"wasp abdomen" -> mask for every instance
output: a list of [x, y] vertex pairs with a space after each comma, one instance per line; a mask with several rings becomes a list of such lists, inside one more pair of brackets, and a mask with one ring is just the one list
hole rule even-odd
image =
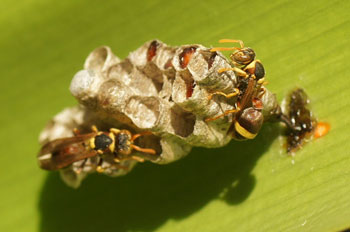
[[235, 128], [238, 133], [243, 137], [246, 139], [252, 139], [257, 135], [260, 130], [263, 123], [263, 116], [261, 112], [251, 107], [244, 110], [237, 120], [235, 124]]
[[258, 80], [262, 78], [265, 76], [265, 71], [263, 66], [260, 62], [256, 62], [255, 66], [255, 70], [254, 73], [257, 80]]

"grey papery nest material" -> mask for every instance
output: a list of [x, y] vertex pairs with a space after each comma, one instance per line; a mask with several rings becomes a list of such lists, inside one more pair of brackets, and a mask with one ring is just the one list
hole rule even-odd
[[[160, 41], [151, 41], [146, 43], [123, 60], [114, 55], [109, 47], [104, 46], [94, 50], [85, 61], [84, 68], [75, 75], [70, 86], [71, 93], [80, 102], [79, 106], [65, 109], [53, 118], [40, 135], [40, 142], [43, 144], [54, 139], [73, 136], [73, 129], [77, 128], [84, 132], [88, 132], [91, 125], [95, 125], [102, 130], [107, 130], [112, 127], [120, 129], [127, 129], [134, 133], [145, 131], [152, 131], [155, 136], [142, 136], [137, 141], [139, 146], [156, 149], [157, 155], [139, 154], [144, 158], [158, 164], [166, 164], [177, 160], [187, 155], [193, 146], [212, 148], [225, 146], [232, 138], [227, 132], [233, 117], [227, 117], [206, 123], [204, 119], [218, 115], [230, 109], [234, 109], [236, 98], [228, 99], [222, 96], [217, 96], [208, 101], [208, 96], [215, 91], [231, 93], [237, 85], [237, 79], [233, 71], [218, 73], [218, 69], [231, 67], [230, 62], [219, 52], [210, 52], [208, 48], [201, 45], [187, 45], [176, 47], [170, 47]], [[75, 162], [69, 167], [61, 170], [61, 174], [66, 183], [71, 186], [77, 187], [86, 174], [94, 171], [99, 160], [98, 156], [89, 158], [81, 172], [76, 172], [82, 161]], [[133, 168], [137, 161], [131, 160], [124, 160], [121, 164], [130, 170], [119, 169], [112, 166], [113, 159], [108, 157], [103, 160], [104, 173], [111, 176], [124, 175]], [[264, 107], [263, 111], [264, 119], [268, 120], [271, 114], [278, 106], [275, 96], [267, 90], [262, 99]], [[183, 53], [185, 49], [192, 49], [193, 53], [189, 62], [184, 64]], [[149, 50], [153, 43], [158, 45], [154, 56], [149, 56]]]

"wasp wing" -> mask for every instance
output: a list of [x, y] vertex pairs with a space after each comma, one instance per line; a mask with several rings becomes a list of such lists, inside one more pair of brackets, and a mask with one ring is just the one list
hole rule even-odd
[[252, 78], [250, 78], [246, 89], [240, 101], [238, 102], [239, 112], [238, 112], [233, 116], [234, 118], [233, 122], [230, 126], [227, 132], [227, 134], [231, 134], [234, 133], [235, 129], [235, 118], [238, 118], [242, 113], [244, 109], [249, 107], [252, 105], [252, 101], [254, 93], [254, 88], [256, 81]]
[[251, 106], [252, 106], [253, 98], [256, 93], [255, 90], [256, 81], [252, 78], [251, 77], [248, 83], [247, 87], [243, 95], [241, 100], [239, 102], [239, 106], [241, 110], [242, 111], [247, 108]]
[[97, 134], [95, 133], [90, 133], [88, 134], [78, 135], [73, 137], [58, 139], [49, 142], [43, 146], [39, 153], [38, 158], [40, 167], [47, 170], [57, 170], [61, 168], [65, 167], [77, 161], [94, 156], [98, 153], [94, 150], [90, 149], [84, 143], [90, 138]]

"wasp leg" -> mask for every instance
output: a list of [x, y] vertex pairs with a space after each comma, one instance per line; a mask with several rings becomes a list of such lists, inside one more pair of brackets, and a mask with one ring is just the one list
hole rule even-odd
[[156, 155], [156, 151], [154, 149], [144, 148], [139, 147], [133, 144], [131, 144], [131, 147], [136, 150], [141, 152], [150, 154], [155, 155]]
[[79, 174], [81, 173], [87, 161], [87, 159], [84, 159], [84, 160], [77, 170], [76, 173]]
[[103, 160], [104, 159], [100, 158], [99, 162], [96, 168], [96, 170], [98, 173], [102, 173], [106, 170], [102, 167]]
[[238, 88], [234, 88], [234, 90], [235, 92], [227, 94], [224, 93], [219, 91], [212, 93], [208, 96], [208, 100], [211, 100], [213, 97], [213, 95], [221, 95], [227, 97], [225, 98], [230, 98], [238, 95], [240, 92]]
[[263, 87], [258, 91], [260, 91], [257, 96], [260, 100], [265, 94], [266, 92], [266, 89]]
[[243, 47], [244, 49], [244, 44], [242, 40], [238, 40], [228, 39], [222, 39], [218, 41], [220, 42], [218, 43], [239, 43], [242, 49]]
[[73, 132], [74, 136], [77, 136], [81, 134], [79, 129], [75, 128], [74, 127]]
[[120, 132], [120, 130], [115, 128], [110, 128], [110, 132], [114, 133], [115, 134], [119, 134]]
[[233, 71], [239, 76], [243, 76], [241, 77], [247, 78], [249, 75], [241, 69], [236, 67], [233, 67], [229, 68], [222, 68], [218, 70], [218, 73], [222, 73], [228, 71]]
[[139, 162], [143, 162], [146, 161], [142, 158], [137, 156], [131, 155], [133, 156], [129, 156], [121, 158], [114, 158], [114, 161], [117, 163], [119, 163], [124, 160], [135, 160]]
[[264, 79], [266, 78], [262, 78], [258, 80], [257, 83], [258, 84], [263, 85], [261, 86], [266, 85], [269, 84], [267, 83], [269, 82]]
[[97, 125], [93, 125], [92, 124], [91, 129], [93, 132], [98, 132], [98, 130], [96, 126]]
[[125, 166], [117, 164], [113, 164], [112, 166], [114, 166], [118, 168], [118, 169], [122, 169], [126, 171], [127, 171], [130, 169], [126, 166]]
[[135, 160], [142, 163], [142, 162], [146, 161], [142, 158], [137, 156], [131, 156], [130, 159]]
[[218, 70], [218, 73], [222, 73], [228, 71], [234, 71], [234, 68], [222, 68]]
[[237, 113], [235, 112], [239, 111], [239, 109], [231, 109], [233, 110], [228, 110], [226, 111], [222, 114], [212, 118], [207, 118], [206, 117], [205, 122], [213, 121], [225, 116], [230, 115], [228, 114]]
[[100, 166], [98, 166], [97, 165], [96, 170], [98, 173], [102, 173], [106, 170]]

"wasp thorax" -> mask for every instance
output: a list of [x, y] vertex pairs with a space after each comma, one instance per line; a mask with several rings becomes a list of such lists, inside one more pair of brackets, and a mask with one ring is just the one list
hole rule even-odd
[[244, 110], [237, 120], [235, 124], [235, 128], [236, 132], [244, 138], [247, 139], [251, 139], [255, 138], [255, 137], [261, 128], [261, 127], [263, 123], [263, 117], [262, 112], [258, 110], [251, 107]]
[[242, 65], [246, 65], [252, 62], [255, 58], [255, 53], [253, 49], [249, 48], [243, 48], [238, 50], [232, 54], [231, 54], [230, 58], [235, 62]]
[[116, 137], [115, 143], [117, 152], [123, 154], [123, 155], [127, 155], [131, 153], [132, 148], [131, 147], [131, 134], [126, 132], [123, 132], [119, 133]]
[[97, 135], [94, 140], [94, 145], [95, 145], [94, 149], [97, 150], [104, 150], [108, 148], [112, 143], [113, 141], [108, 135], [104, 134], [99, 134], [101, 135]]

